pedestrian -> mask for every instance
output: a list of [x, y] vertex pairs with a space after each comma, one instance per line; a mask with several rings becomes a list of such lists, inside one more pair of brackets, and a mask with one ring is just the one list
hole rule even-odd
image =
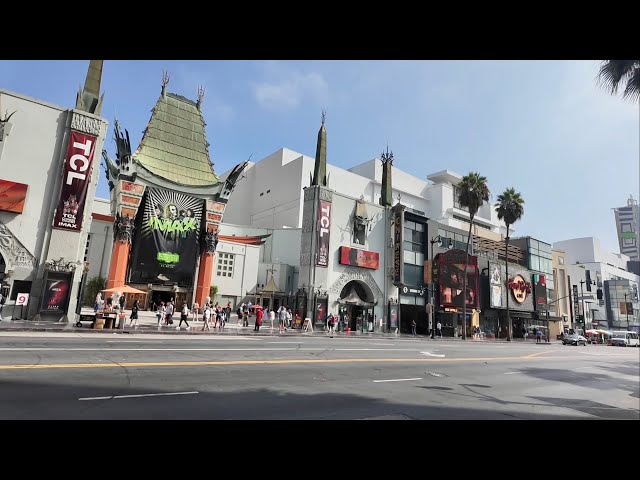
[[248, 304], [244, 304], [243, 309], [243, 327], [248, 327], [249, 325], [249, 320], [250, 308]]
[[440, 321], [438, 321], [437, 324], [437, 333], [440, 339], [441, 337], [442, 339], [442, 325]]
[[121, 313], [124, 309], [125, 305], [125, 295], [123, 294], [121, 294], [119, 298], [119, 305]]
[[157, 320], [157, 327], [161, 327], [161, 320], [164, 316], [165, 312], [165, 309], [164, 302], [161, 301], [157, 306], [156, 316]]
[[199, 309], [200, 307], [197, 301], [192, 304], [192, 310], [194, 322], [196, 322], [198, 321]]
[[415, 319], [412, 319], [411, 325], [412, 331], [412, 335], [415, 336], [416, 336], [416, 329], [417, 325]]
[[262, 321], [264, 313], [262, 308], [257, 308], [256, 311], [256, 317], [254, 331], [260, 332], [259, 331], [261, 324], [262, 326]]
[[186, 330], [190, 330], [190, 327], [187, 320], [188, 318], [189, 311], [188, 307], [186, 303], [183, 303], [181, 312], [180, 317], [180, 321], [178, 326], [177, 329], [180, 329], [183, 321], [185, 322], [186, 326]]
[[293, 314], [291, 309], [288, 309], [286, 317], [285, 327], [284, 329], [286, 333], [287, 327], [291, 328], [293, 320]]
[[333, 338], [335, 322], [335, 318], [333, 314], [330, 314], [329, 317], [328, 324], [329, 328], [329, 332], [330, 338]]
[[133, 321], [135, 321], [135, 327], [137, 327], [138, 314], [139, 308], [139, 300], [137, 299], [133, 302], [130, 318], [130, 327]]
[[536, 332], [536, 342], [537, 344], [542, 342], [542, 331], [539, 329], [537, 329]]
[[1, 292], [0, 295], [0, 321], [2, 321], [2, 309], [5, 302], [5, 299], [4, 294], [3, 296]]
[[281, 306], [278, 311], [278, 318], [279, 332], [280, 334], [284, 333], [285, 324], [287, 316], [287, 313], [284, 306]]
[[111, 311], [111, 310], [113, 306], [113, 295], [111, 292], [108, 298], [107, 296], [106, 306], [107, 304], [107, 311]]
[[203, 312], [203, 326], [202, 331], [206, 330], [210, 330], [210, 326], [209, 323], [211, 315], [211, 311], [209, 306], [207, 305], [206, 305]]
[[174, 312], [174, 306], [172, 302], [173, 301], [169, 301], [166, 306], [165, 311], [165, 325], [172, 325], [173, 323], [172, 317]]
[[527, 340], [527, 330], [524, 326], [522, 329], [522, 334], [524, 342], [525, 341]]
[[97, 312], [101, 310], [102, 296], [101, 292], [98, 292], [96, 296], [94, 308], [94, 311]]

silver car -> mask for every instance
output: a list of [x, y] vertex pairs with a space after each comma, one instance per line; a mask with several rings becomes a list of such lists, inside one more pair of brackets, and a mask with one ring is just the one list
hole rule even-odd
[[563, 345], [568, 345], [566, 344], [574, 345], [578, 345], [582, 344], [582, 345], [586, 346], [587, 342], [587, 340], [584, 336], [577, 334], [573, 334], [565, 337], [564, 337], [562, 341]]

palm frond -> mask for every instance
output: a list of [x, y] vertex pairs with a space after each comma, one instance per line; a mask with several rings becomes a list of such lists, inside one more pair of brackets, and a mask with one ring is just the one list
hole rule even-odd
[[609, 91], [612, 95], [617, 93], [619, 89], [624, 85], [623, 98], [634, 100], [640, 97], [640, 75], [638, 71], [640, 68], [640, 60], [606, 60], [602, 62], [598, 75], [598, 83]]
[[634, 68], [632, 73], [628, 79], [626, 87], [622, 95], [623, 98], [631, 100], [632, 102], [636, 102], [640, 100], [640, 64]]
[[498, 202], [495, 209], [499, 220], [504, 220], [505, 224], [508, 227], [520, 219], [524, 213], [524, 200], [519, 192], [517, 192], [513, 187], [505, 189], [507, 190], [498, 196]]

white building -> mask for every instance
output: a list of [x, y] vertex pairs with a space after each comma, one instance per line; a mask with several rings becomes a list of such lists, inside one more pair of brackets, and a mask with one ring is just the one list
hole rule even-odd
[[[0, 136], [0, 163], [3, 167], [0, 176], [1, 191], [4, 195], [0, 201], [0, 270], [2, 274], [2, 294], [8, 297], [3, 309], [3, 317], [33, 318], [36, 314], [51, 320], [74, 319], [84, 266], [86, 241], [91, 225], [94, 195], [98, 180], [100, 156], [107, 128], [107, 121], [99, 116], [102, 100], [99, 96], [102, 61], [91, 61], [84, 87], [77, 96], [75, 108], [64, 107], [4, 90], [0, 91]], [[26, 308], [15, 309], [17, 295], [23, 293], [30, 294]]]
[[[309, 186], [315, 160], [303, 154], [283, 148], [257, 162], [250, 162], [243, 174], [243, 179], [238, 182], [232, 195], [232, 201], [225, 212], [225, 220], [233, 224], [269, 228], [302, 227], [303, 188]], [[395, 204], [398, 198], [408, 209], [446, 226], [468, 230], [468, 213], [458, 207], [455, 185], [463, 178], [459, 174], [446, 170], [429, 175], [428, 182], [392, 166], [392, 196]], [[382, 162], [378, 159], [373, 159], [346, 170], [327, 163], [327, 174], [328, 188], [353, 198], [360, 198], [372, 204], [379, 204], [382, 179]], [[474, 218], [476, 235], [498, 240], [507, 233], [504, 223], [498, 220], [494, 204], [485, 204]], [[229, 172], [225, 172], [220, 178], [226, 178]]]
[[622, 281], [628, 288], [628, 301], [634, 304], [634, 313], [631, 320], [631, 324], [638, 323], [638, 289], [640, 285], [640, 277], [627, 270], [628, 256], [618, 253], [611, 253], [602, 248], [599, 239], [592, 237], [584, 237], [556, 242], [553, 245], [554, 249], [560, 249], [564, 251], [567, 265], [567, 274], [572, 290], [574, 285], [578, 288], [578, 312], [574, 303], [573, 310], [574, 317], [584, 311], [587, 328], [595, 322], [599, 325], [607, 325], [607, 328], [621, 328], [619, 319], [620, 311], [619, 301], [616, 294], [609, 295], [610, 291], [608, 281]]
[[87, 278], [99, 277], [106, 278], [110, 264], [113, 240], [113, 224], [115, 220], [110, 211], [110, 202], [106, 199], [95, 198], [93, 205], [92, 220], [85, 249], [84, 260], [89, 264]]

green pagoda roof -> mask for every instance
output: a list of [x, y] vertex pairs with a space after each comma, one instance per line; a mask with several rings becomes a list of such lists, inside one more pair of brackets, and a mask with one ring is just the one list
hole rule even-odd
[[153, 109], [151, 117], [139, 146], [133, 157], [138, 164], [153, 174], [176, 184], [190, 186], [207, 186], [221, 183], [210, 160], [205, 130], [205, 123], [197, 103], [182, 96], [170, 93], [162, 93]]

